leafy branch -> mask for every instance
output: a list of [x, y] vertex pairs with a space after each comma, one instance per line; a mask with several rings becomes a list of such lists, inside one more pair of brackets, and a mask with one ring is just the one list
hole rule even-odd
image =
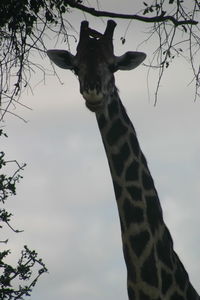
[[67, 30], [66, 30], [68, 23], [64, 20], [63, 15], [67, 10], [64, 0], [59, 2], [56, 0], [47, 1], [43, 0], [39, 1], [33, 1], [29, 0], [25, 1], [12, 1], [2, 0], [0, 3], [0, 46], [1, 44], [0, 56], [0, 121], [4, 120], [6, 114], [8, 113], [18, 117], [24, 121], [23, 118], [13, 113], [11, 109], [12, 106], [21, 105], [28, 107], [18, 101], [23, 91], [28, 88], [32, 91], [30, 80], [31, 76], [34, 72], [38, 71], [43, 73], [43, 80], [45, 80], [45, 69], [30, 59], [30, 54], [31, 50], [37, 51], [42, 57], [46, 52], [46, 48], [43, 39], [46, 32], [51, 31], [56, 34], [63, 35], [68, 41]]
[[[41, 259], [38, 258], [38, 254], [33, 250], [31, 250], [26, 246], [23, 247], [25, 248], [21, 251], [21, 255], [19, 259], [16, 268], [5, 262], [5, 261], [11, 252], [10, 250], [4, 250], [0, 252], [0, 299], [5, 300], [11, 300], [24, 299], [24, 296], [30, 296], [32, 289], [35, 285], [40, 277], [43, 273], [47, 272], [47, 269]], [[15, 160], [6, 161], [4, 152], [0, 152], [0, 170], [4, 173], [0, 175], [0, 203], [4, 205], [9, 196], [16, 195], [16, 185], [22, 177], [19, 173], [24, 170], [25, 164], [21, 165]], [[12, 214], [8, 212], [4, 208], [0, 208], [0, 222], [6, 224], [13, 232], [18, 233], [23, 231], [14, 229], [10, 223]], [[6, 175], [4, 174], [6, 170], [3, 169], [10, 164], [18, 167], [13, 171], [12, 175]], [[0, 137], [8, 137], [1, 129], [0, 132]], [[8, 239], [0, 241], [1, 244], [8, 244]], [[2, 231], [3, 226], [0, 224], [0, 228]]]
[[[194, 25], [187, 20], [198, 18], [200, 11], [200, 5], [199, 1], [195, 0], [192, 3], [192, 10], [186, 10], [184, 0], [169, 0], [169, 6], [171, 9], [171, 14], [178, 20], [182, 19], [185, 20], [185, 24], [181, 24], [181, 26], [173, 26], [167, 22], [155, 22], [149, 32], [149, 37], [141, 44], [149, 42], [150, 39], [156, 38], [158, 46], [155, 50], [148, 66], [149, 68], [148, 77], [151, 70], [158, 69], [158, 78], [155, 93], [155, 99], [154, 104], [156, 105], [158, 98], [158, 94], [163, 76], [165, 72], [176, 58], [181, 57], [190, 65], [193, 73], [193, 77], [190, 83], [193, 83], [194, 87], [194, 102], [200, 95], [199, 89], [200, 87], [200, 67], [198, 55], [200, 51], [200, 37], [199, 32], [200, 30], [198, 24]], [[162, 11], [166, 11], [167, 8], [166, 1], [153, 1], [153, 4], [149, 6], [146, 2], [143, 2], [145, 8], [144, 13], [149, 15], [153, 13], [159, 15]]]
[[[30, 296], [33, 288], [37, 282], [39, 278], [43, 273], [48, 272], [42, 260], [37, 258], [37, 254], [34, 250], [32, 251], [25, 245], [24, 248], [21, 252], [20, 258], [16, 267], [14, 267], [4, 262], [5, 258], [10, 254], [10, 250], [6, 250], [0, 253], [0, 268], [3, 268], [2, 274], [0, 277], [0, 299], [8, 300], [12, 300], [23, 299], [24, 296]], [[35, 268], [37, 269], [37, 273], [35, 275]], [[26, 284], [22, 284], [22, 282], [26, 282]]]
[[[0, 152], [0, 169], [3, 173], [0, 174], [0, 203], [5, 204], [5, 202], [9, 196], [16, 195], [16, 184], [23, 178], [20, 174], [21, 171], [23, 171], [26, 164], [24, 164], [20, 165], [16, 160], [5, 161], [5, 154], [4, 152]], [[10, 222], [12, 215], [12, 214], [7, 212], [4, 208], [0, 208], [0, 222], [5, 223], [13, 232], [18, 233], [23, 231], [15, 229], [11, 226]], [[9, 175], [4, 174], [3, 169], [10, 164], [14, 164], [18, 168], [14, 170], [12, 175], [8, 176]], [[1, 136], [7, 137], [8, 136], [2, 132], [4, 131], [0, 130], [0, 136]], [[0, 225], [0, 229], [4, 226]]]
[[[186, 24], [197, 25], [198, 21], [188, 18], [190, 19], [184, 20], [177, 20], [174, 16], [168, 15], [167, 16], [165, 11], [161, 11], [160, 15], [152, 17], [146, 17], [136, 14], [127, 14], [115, 13], [106, 11], [96, 10], [95, 8], [86, 6], [82, 4], [82, 1], [78, 0], [65, 0], [65, 3], [69, 5], [70, 7], [75, 8], [76, 8], [82, 11], [90, 14], [97, 17], [102, 17], [119, 18], [123, 19], [136, 20], [149, 23], [153, 23], [158, 22], [158, 23], [167, 21], [171, 21], [175, 26], [185, 25]], [[144, 10], [144, 15], [148, 12], [153, 12], [153, 6], [148, 7], [148, 6], [149, 5], [144, 2], [143, 2], [146, 7]], [[159, 6], [157, 3], [157, 7]]]

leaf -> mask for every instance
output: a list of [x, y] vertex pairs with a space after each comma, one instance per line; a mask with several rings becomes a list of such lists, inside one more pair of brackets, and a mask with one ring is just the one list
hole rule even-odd
[[183, 25], [182, 26], [182, 27], [187, 34], [187, 27]]
[[143, 13], [143, 15], [147, 14], [149, 12], [149, 8], [146, 8]]
[[161, 7], [160, 4], [156, 4], [155, 7], [157, 11], [160, 10]]
[[149, 11], [152, 12], [154, 11], [153, 6], [150, 6]]
[[121, 39], [123, 45], [124, 43], [125, 45], [126, 39], [124, 37], [119, 38]]

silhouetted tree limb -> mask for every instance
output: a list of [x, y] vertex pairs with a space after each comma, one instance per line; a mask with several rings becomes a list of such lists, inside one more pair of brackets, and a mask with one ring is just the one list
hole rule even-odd
[[167, 21], [171, 21], [175, 26], [186, 25], [186, 24], [197, 25], [198, 23], [199, 22], [192, 19], [179, 20], [175, 18], [176, 17], [170, 15], [166, 15], [166, 11], [161, 11], [160, 15], [159, 15], [152, 17], [146, 17], [136, 14], [125, 14], [110, 12], [106, 11], [96, 10], [95, 8], [86, 6], [80, 3], [83, 1], [70, 0], [66, 0], [65, 3], [67, 3], [70, 7], [75, 8], [92, 15], [98, 17], [118, 18], [123, 19], [136, 20], [148, 23], [158, 23]]

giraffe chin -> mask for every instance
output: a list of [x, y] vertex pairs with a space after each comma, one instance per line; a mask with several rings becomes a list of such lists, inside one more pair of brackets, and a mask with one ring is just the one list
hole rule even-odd
[[82, 94], [86, 102], [86, 105], [88, 109], [94, 112], [100, 111], [103, 107], [104, 101], [104, 97], [102, 93], [99, 93], [95, 90], [90, 90], [86, 92], [84, 90], [83, 94]]
[[86, 100], [85, 102], [86, 106], [90, 111], [94, 112], [98, 112], [102, 111], [102, 110], [104, 106], [104, 101], [101, 101], [93, 103], [89, 101]]

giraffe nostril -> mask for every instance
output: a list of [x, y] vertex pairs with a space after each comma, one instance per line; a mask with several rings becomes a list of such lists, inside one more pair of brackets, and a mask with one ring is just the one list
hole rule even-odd
[[89, 85], [89, 89], [91, 90], [95, 90], [97, 85], [96, 84], [95, 82], [91, 82]]
[[95, 80], [92, 81], [88, 83], [90, 84], [85, 85], [88, 87], [88, 90], [100, 92], [101, 88], [101, 83], [99, 81]]
[[97, 105], [101, 104], [102, 100], [103, 100], [104, 96], [101, 90], [101, 84], [98, 79], [97, 81], [94, 77], [92, 81], [90, 77], [90, 81], [86, 80], [83, 82], [83, 86], [82, 87], [81, 92], [85, 100], [93, 105]]
[[90, 88], [88, 89], [83, 91], [83, 94], [82, 92], [84, 99], [85, 97], [85, 100], [91, 103], [96, 104], [99, 102], [102, 102], [103, 98], [103, 94], [98, 90], [96, 88], [92, 89]]

